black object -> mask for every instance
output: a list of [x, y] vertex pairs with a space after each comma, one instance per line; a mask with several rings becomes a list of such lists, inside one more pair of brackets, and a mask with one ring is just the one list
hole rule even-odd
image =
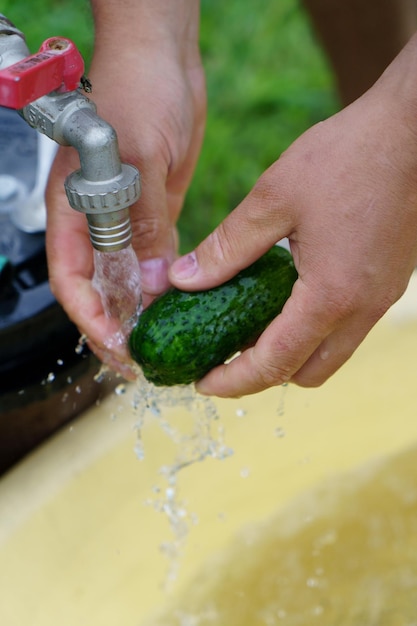
[[27, 125], [16, 112], [0, 107], [0, 472], [7, 468], [60, 426], [92, 403], [101, 391], [94, 379], [99, 364], [86, 347], [79, 347], [79, 332], [56, 301], [49, 288], [44, 232], [30, 233], [22, 232], [12, 221], [13, 211], [20, 202], [29, 200], [36, 179], [38, 151], [38, 133]]

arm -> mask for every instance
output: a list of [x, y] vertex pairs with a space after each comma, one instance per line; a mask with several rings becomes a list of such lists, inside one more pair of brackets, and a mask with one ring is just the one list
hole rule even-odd
[[404, 291], [417, 261], [417, 80], [417, 36], [414, 36], [373, 87], [359, 99], [339, 113], [307, 131], [264, 173], [248, 196], [194, 252], [176, 261], [171, 268], [171, 280], [177, 287], [185, 289], [205, 289], [221, 283], [252, 262], [282, 237], [288, 236], [299, 275], [291, 296], [283, 310], [260, 337], [256, 344], [230, 363], [214, 369], [197, 386], [200, 392], [222, 396], [241, 396], [290, 381], [306, 386], [320, 385], [348, 359], [376, 322]]
[[332, 0], [301, 0], [307, 10], [329, 61], [334, 70], [340, 96], [344, 105], [349, 104], [372, 86], [389, 64], [402, 49], [414, 33], [417, 23], [417, 4], [412, 0], [365, 0], [345, 0], [339, 3]]
[[[203, 136], [205, 119], [205, 87], [198, 46], [199, 4], [196, 0], [155, 1], [135, 0], [92, 0], [95, 25], [95, 49], [89, 75], [93, 85], [92, 99], [97, 103], [98, 114], [116, 128], [122, 159], [137, 166], [142, 176], [142, 194], [137, 206], [131, 208], [134, 247], [140, 260], [145, 303], [167, 288], [167, 270], [176, 253], [176, 223], [198, 156]], [[78, 167], [76, 156], [71, 148], [61, 148], [51, 174], [47, 197], [48, 209], [47, 246], [51, 287], [71, 318], [88, 337], [95, 352], [104, 360], [110, 359], [104, 352], [104, 341], [114, 330], [105, 316], [98, 296], [91, 284], [93, 273], [93, 254], [87, 233], [85, 218], [69, 207], [63, 189], [63, 180], [68, 173]], [[114, 358], [124, 360], [127, 355], [112, 355], [113, 365], [120, 369]]]

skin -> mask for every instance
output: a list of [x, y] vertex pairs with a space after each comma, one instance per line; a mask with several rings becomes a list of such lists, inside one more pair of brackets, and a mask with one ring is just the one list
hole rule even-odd
[[[161, 1], [120, 0], [95, 0], [96, 46], [90, 76], [99, 113], [117, 128], [122, 158], [138, 166], [143, 176], [143, 195], [131, 212], [135, 249], [141, 262], [146, 302], [165, 289], [170, 282], [180, 288], [195, 290], [217, 286], [251, 263], [282, 237], [288, 237], [300, 277], [284, 309], [253, 346], [227, 365], [216, 368], [196, 385], [200, 393], [229, 397], [245, 395], [289, 381], [306, 386], [322, 385], [351, 355], [375, 323], [403, 293], [417, 260], [417, 38], [412, 39], [371, 89], [339, 113], [304, 133], [261, 177], [251, 192], [214, 232], [191, 253], [174, 262], [176, 246], [175, 224], [195, 165], [203, 137], [205, 110], [204, 78], [198, 50], [198, 4], [193, 0]], [[69, 208], [62, 189], [63, 177], [79, 165], [72, 150], [64, 147], [58, 155], [49, 184], [47, 244], [52, 289], [99, 357], [130, 378], [126, 353], [115, 350], [109, 353], [103, 343], [114, 329], [91, 285], [93, 258], [84, 217]]]

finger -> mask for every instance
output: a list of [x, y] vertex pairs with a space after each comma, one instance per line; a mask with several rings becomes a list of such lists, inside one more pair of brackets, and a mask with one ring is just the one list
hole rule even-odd
[[122, 360], [116, 357], [113, 352], [98, 346], [88, 339], [87, 344], [90, 349], [102, 363], [106, 365], [113, 371], [121, 375], [126, 380], [135, 381], [137, 377], [137, 366], [132, 362]]
[[338, 328], [328, 335], [299, 370], [291, 377], [291, 381], [300, 386], [307, 387], [316, 387], [321, 385], [333, 375], [340, 367], [346, 363], [361, 343], [382, 314], [381, 310], [377, 315], [361, 312], [344, 321]]
[[371, 298], [365, 307], [354, 308], [349, 300], [345, 300], [339, 295], [332, 302], [329, 294], [324, 294], [319, 298], [311, 296], [315, 290], [307, 287], [299, 278], [294, 286], [291, 297], [285, 305], [281, 314], [272, 322], [253, 347], [243, 352], [241, 356], [227, 364], [216, 368], [197, 384], [197, 389], [200, 393], [231, 397], [253, 393], [290, 381], [304, 387], [313, 387], [321, 385], [347, 361], [388, 307], [386, 300], [379, 304]]
[[225, 397], [237, 397], [258, 392], [270, 387], [282, 384], [291, 380], [335, 327], [337, 323], [336, 315], [329, 316], [326, 312], [326, 301], [312, 298], [308, 288], [299, 279], [295, 284], [290, 298], [286, 303], [281, 313], [272, 322], [260, 337], [254, 346], [247, 349], [238, 357], [226, 365], [222, 365], [216, 368], [195, 385], [200, 393]]
[[[275, 163], [273, 177], [268, 169], [249, 194], [235, 210], [192, 252], [175, 261], [170, 269], [169, 276], [172, 283], [183, 289], [207, 289], [222, 283], [234, 276], [237, 272], [251, 264], [279, 240], [290, 234], [293, 221], [288, 202], [281, 190], [285, 188], [280, 182], [283, 171]], [[273, 178], [273, 185], [268, 181]]]

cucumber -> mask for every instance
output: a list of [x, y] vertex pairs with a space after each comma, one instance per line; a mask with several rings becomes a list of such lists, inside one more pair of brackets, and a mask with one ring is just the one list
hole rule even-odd
[[191, 383], [201, 378], [214, 367], [224, 362], [238, 351], [253, 343], [265, 328], [277, 315], [290, 295], [297, 275], [290, 252], [275, 245], [258, 260], [223, 285], [204, 291], [187, 292], [172, 288], [155, 300], [140, 316], [129, 338], [129, 348], [133, 359], [142, 367], [145, 378], [156, 385], [168, 386]]

